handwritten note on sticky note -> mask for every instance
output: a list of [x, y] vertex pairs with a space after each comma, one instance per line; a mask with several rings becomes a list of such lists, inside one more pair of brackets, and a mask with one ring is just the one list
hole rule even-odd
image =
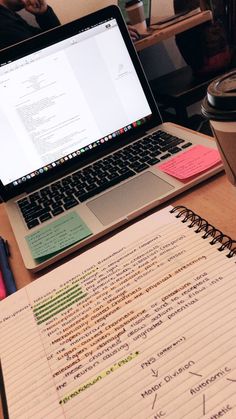
[[220, 163], [221, 161], [220, 155], [218, 151], [214, 149], [200, 145], [196, 145], [190, 149], [175, 157], [174, 157], [167, 162], [162, 164], [158, 166], [158, 169], [176, 178], [181, 180], [185, 180], [191, 177], [195, 176], [216, 165]]
[[45, 260], [52, 255], [57, 253], [75, 243], [92, 234], [91, 230], [87, 226], [76, 212], [71, 212], [57, 220], [43, 227], [39, 230], [27, 236], [26, 239], [27, 242], [33, 257], [35, 260], [44, 258]]

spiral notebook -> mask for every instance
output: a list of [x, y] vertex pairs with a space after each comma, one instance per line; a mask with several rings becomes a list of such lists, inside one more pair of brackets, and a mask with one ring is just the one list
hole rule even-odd
[[97, 418], [134, 418], [209, 419], [223, 417], [236, 418], [236, 314], [235, 297], [236, 289], [235, 272], [236, 250], [234, 242], [194, 212], [184, 207], [168, 207], [136, 223], [95, 247], [30, 284], [2, 302], [0, 314], [0, 354], [6, 397], [4, 404], [11, 419], [34, 418]]

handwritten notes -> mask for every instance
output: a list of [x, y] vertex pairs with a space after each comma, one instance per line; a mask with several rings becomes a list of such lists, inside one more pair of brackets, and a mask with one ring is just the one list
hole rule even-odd
[[0, 319], [0, 354], [11, 419], [29, 418], [66, 419], [78, 418], [147, 419], [165, 418], [208, 419], [225, 416], [231, 418], [236, 418], [236, 358], [235, 295], [236, 291], [235, 270], [235, 261], [226, 257], [227, 251], [220, 252], [206, 240], [169, 213], [169, 207], [137, 223], [85, 253], [58, 268], [1, 302]]
[[197, 145], [164, 163], [158, 166], [158, 169], [178, 179], [182, 180], [186, 180], [203, 172], [212, 167], [213, 167], [221, 162], [220, 154], [217, 150], [200, 145]]
[[59, 252], [69, 246], [75, 243], [92, 234], [90, 230], [76, 212], [71, 212], [57, 220], [52, 222], [26, 237], [27, 242], [31, 251], [33, 258], [37, 260], [40, 259], [45, 259]]

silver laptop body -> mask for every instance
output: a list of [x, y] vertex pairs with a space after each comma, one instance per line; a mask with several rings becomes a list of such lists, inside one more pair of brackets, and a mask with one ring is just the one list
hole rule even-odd
[[[221, 170], [221, 164], [185, 182], [180, 181], [162, 172], [159, 168], [160, 164], [172, 158], [175, 153], [180, 154], [197, 144], [215, 148], [215, 143], [204, 136], [170, 123], [162, 123], [159, 111], [154, 100], [139, 60], [118, 7], [111, 6], [90, 15], [52, 30], [0, 52], [0, 115], [1, 125], [0, 192], [26, 267], [34, 272], [49, 265], [182, 192]], [[37, 232], [69, 219], [67, 214], [77, 216], [90, 232], [83, 238], [40, 257], [33, 257], [29, 245], [29, 237], [37, 236]]]

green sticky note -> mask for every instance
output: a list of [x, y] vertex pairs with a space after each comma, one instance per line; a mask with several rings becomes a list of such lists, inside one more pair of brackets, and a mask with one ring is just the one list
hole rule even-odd
[[25, 237], [31, 252], [34, 259], [42, 261], [45, 260], [72, 245], [91, 235], [92, 233], [91, 231], [76, 212], [70, 212], [59, 219], [43, 227], [37, 231]]

